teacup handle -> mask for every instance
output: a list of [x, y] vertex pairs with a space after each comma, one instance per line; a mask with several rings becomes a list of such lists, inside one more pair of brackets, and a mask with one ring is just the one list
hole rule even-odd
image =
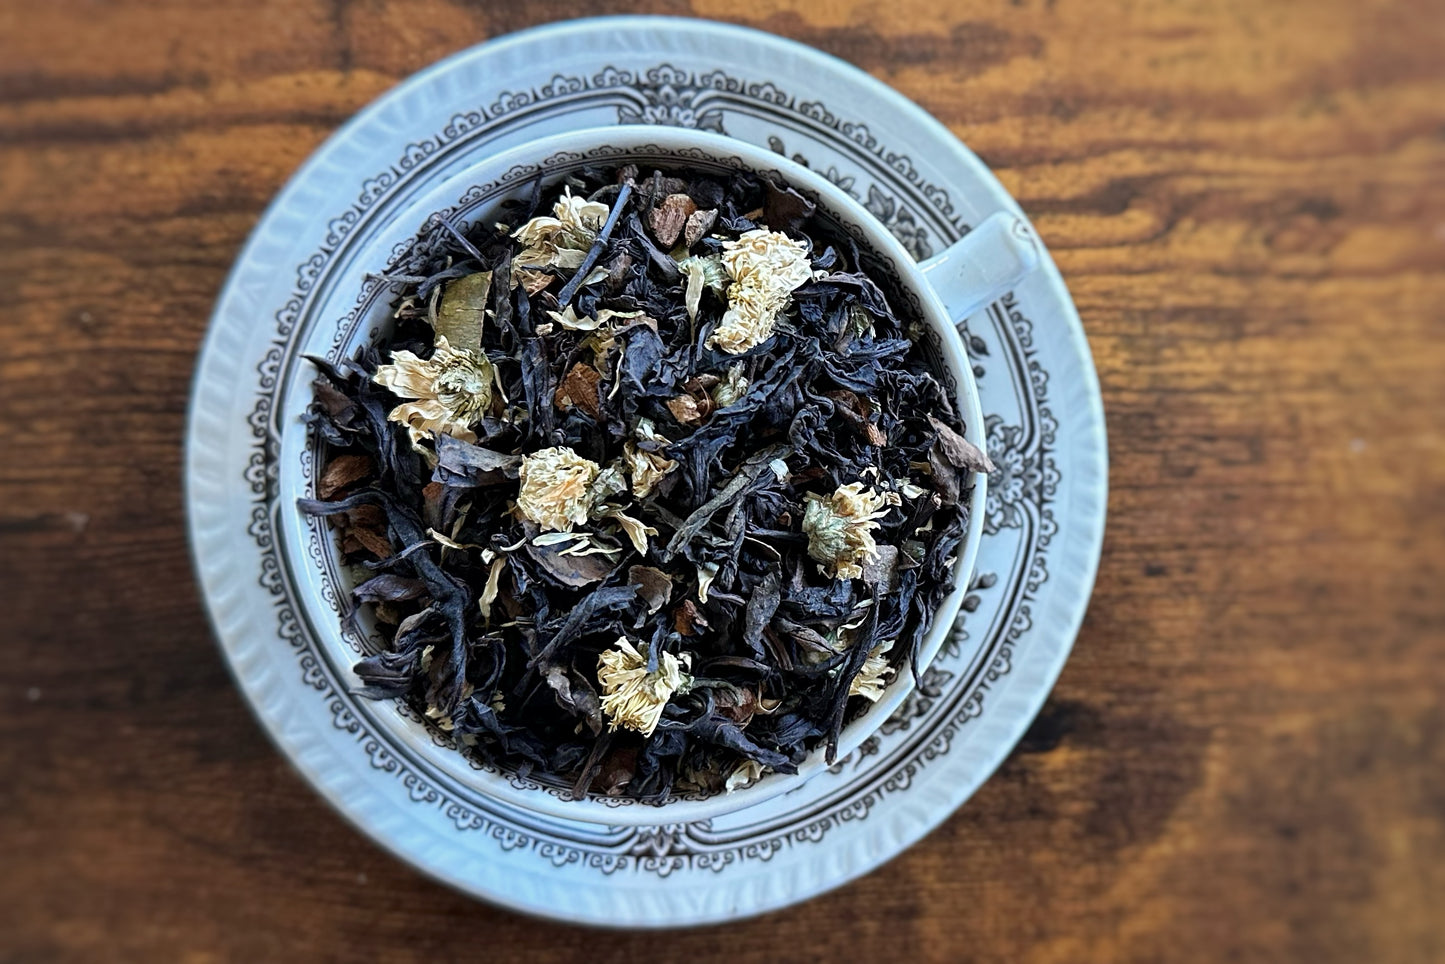
[[1040, 264], [1041, 244], [1024, 218], [1010, 212], [999, 212], [989, 217], [942, 253], [920, 264], [921, 270], [943, 303], [953, 321], [959, 324], [1006, 293]]

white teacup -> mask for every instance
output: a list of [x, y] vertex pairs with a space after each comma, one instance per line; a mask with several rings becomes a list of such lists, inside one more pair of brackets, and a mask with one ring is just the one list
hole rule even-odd
[[[337, 326], [312, 332], [304, 349], [309, 354], [345, 356], [389, 327], [389, 292], [374, 279], [432, 215], [443, 211], [458, 222], [491, 223], [501, 201], [526, 191], [539, 174], [548, 185], [577, 168], [635, 163], [646, 174], [650, 166], [717, 173], [744, 170], [775, 177], [816, 202], [819, 215], [852, 236], [871, 263], [870, 271], [890, 298], [909, 301], [894, 308], [922, 316], [934, 338], [931, 348], [949, 376], [966, 435], [977, 443], [982, 439], [983, 417], [970, 363], [956, 325], [1005, 293], [1040, 262], [1039, 246], [1024, 220], [1010, 213], [995, 214], [938, 256], [918, 265], [882, 224], [856, 200], [822, 176], [780, 155], [721, 135], [671, 127], [617, 126], [576, 131], [527, 143], [478, 162], [473, 156], [435, 165], [436, 174], [390, 212], [329, 288], [336, 293], [320, 307], [320, 316], [340, 318]], [[629, 798], [596, 796], [573, 800], [566, 785], [478, 767], [408, 713], [387, 702], [372, 704], [375, 726], [418, 765], [450, 783], [482, 794], [499, 804], [552, 817], [615, 826], [694, 822], [748, 807], [797, 787], [827, 768], [821, 745], [791, 774], [770, 774], [748, 787], [699, 799], [678, 796], [661, 805], [647, 805]], [[303, 595], [306, 617], [332, 664], [348, 667], [360, 657], [365, 641], [344, 633], [335, 612], [349, 585], [321, 521], [283, 509], [284, 552]], [[953, 571], [956, 587], [942, 602], [919, 652], [920, 674], [951, 633], [975, 565], [985, 512], [986, 476], [972, 478], [969, 524]], [[296, 431], [283, 433], [279, 481], [282, 507], [313, 496], [315, 441]], [[907, 667], [888, 685], [882, 698], [844, 726], [838, 744], [839, 760], [851, 753], [900, 707], [915, 685]], [[300, 385], [288, 397], [304, 399], [309, 393]]]

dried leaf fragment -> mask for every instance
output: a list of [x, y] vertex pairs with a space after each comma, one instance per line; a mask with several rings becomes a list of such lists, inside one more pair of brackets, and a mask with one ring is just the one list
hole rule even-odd
[[776, 184], [770, 179], [766, 179], [764, 184], [766, 192], [765, 203], [762, 216], [765, 223], [773, 230], [783, 232], [796, 232], [808, 218], [814, 214], [816, 207], [814, 203], [789, 186]]
[[628, 583], [638, 586], [639, 596], [645, 601], [649, 615], [658, 612], [669, 600], [672, 588], [672, 580], [667, 574], [658, 569], [649, 566], [633, 565], [628, 570]]
[[688, 395], [680, 395], [667, 400], [666, 405], [673, 416], [681, 425], [695, 425], [699, 423], [703, 416], [695, 399]]
[[492, 281], [492, 271], [481, 271], [460, 278], [445, 284], [436, 315], [435, 329], [437, 336], [444, 338], [453, 347], [470, 351], [480, 351], [486, 308]]
[[336, 456], [326, 467], [317, 483], [317, 495], [323, 499], [329, 499], [356, 482], [374, 473], [374, 463], [368, 455], [349, 453]]
[[523, 550], [555, 579], [564, 585], [579, 588], [599, 582], [610, 576], [617, 569], [617, 563], [602, 553], [571, 554], [554, 546], [540, 545], [528, 541]]
[[562, 377], [554, 396], [554, 402], [559, 409], [577, 408], [595, 420], [601, 418], [599, 386], [602, 375], [594, 368], [579, 361]]
[[996, 467], [986, 453], [938, 419], [930, 415], [929, 422], [938, 434], [938, 444], [946, 458], [953, 466], [984, 474], [995, 471]]
[[673, 624], [675, 631], [684, 636], [690, 636], [697, 635], [699, 628], [707, 628], [709, 624], [699, 611], [696, 604], [690, 599], [686, 599], [673, 610]]
[[697, 210], [688, 216], [684, 229], [683, 236], [684, 243], [689, 249], [699, 242], [715, 225], [718, 217], [718, 212], [715, 208], [714, 209]]
[[591, 691], [585, 680], [571, 678], [565, 669], [559, 666], [554, 665], [548, 667], [545, 677], [547, 683], [552, 690], [560, 706], [570, 711], [584, 722], [595, 736], [602, 731], [602, 717], [600, 703], [595, 693]]
[[686, 194], [679, 193], [669, 195], [653, 207], [649, 215], [649, 224], [659, 243], [666, 248], [671, 248], [680, 236], [689, 217], [697, 210], [695, 202]]

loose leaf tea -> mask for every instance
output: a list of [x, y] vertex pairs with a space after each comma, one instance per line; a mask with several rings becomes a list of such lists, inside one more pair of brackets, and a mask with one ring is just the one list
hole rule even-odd
[[397, 289], [394, 334], [337, 366], [322, 361], [307, 419], [326, 447], [316, 495], [301, 509], [333, 519], [345, 557], [365, 572], [351, 596], [374, 610], [382, 647], [354, 667], [366, 697], [403, 700], [483, 762], [565, 781], [577, 793], [627, 794], [649, 801], [737, 789], [772, 771], [791, 772], [819, 745], [832, 762], [841, 728], [911, 662], [946, 592], [965, 527], [968, 473], [989, 471], [988, 457], [968, 440], [915, 317], [897, 314], [849, 237], [829, 227], [798, 191], [751, 174], [716, 176], [631, 168], [587, 170], [505, 206], [498, 224], [462, 226], [438, 216], [385, 276]]

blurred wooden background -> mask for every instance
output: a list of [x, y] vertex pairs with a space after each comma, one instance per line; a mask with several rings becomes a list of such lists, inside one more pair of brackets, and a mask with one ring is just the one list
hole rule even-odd
[[[774, 960], [1427, 962], [1445, 959], [1445, 409], [1445, 16], [1437, 2], [1033, 0], [744, 0], [581, 5], [553, 0], [269, 0], [257, 3], [0, 1], [0, 961], [266, 961], [287, 959], [769, 962]], [[1112, 448], [1110, 524], [1096, 595], [1073, 658], [1043, 716], [1001, 772], [932, 838], [867, 878], [804, 906], [730, 927], [663, 935], [597, 933], [528, 921], [451, 893], [384, 855], [332, 814], [274, 752], [230, 685], [192, 587], [179, 494], [180, 439], [191, 365], [215, 295], [244, 238], [281, 182], [340, 122], [406, 75], [472, 42], [583, 11], [692, 13], [771, 29], [846, 58], [923, 104], [988, 161], [1033, 217], [1075, 293], [1101, 374]]]

